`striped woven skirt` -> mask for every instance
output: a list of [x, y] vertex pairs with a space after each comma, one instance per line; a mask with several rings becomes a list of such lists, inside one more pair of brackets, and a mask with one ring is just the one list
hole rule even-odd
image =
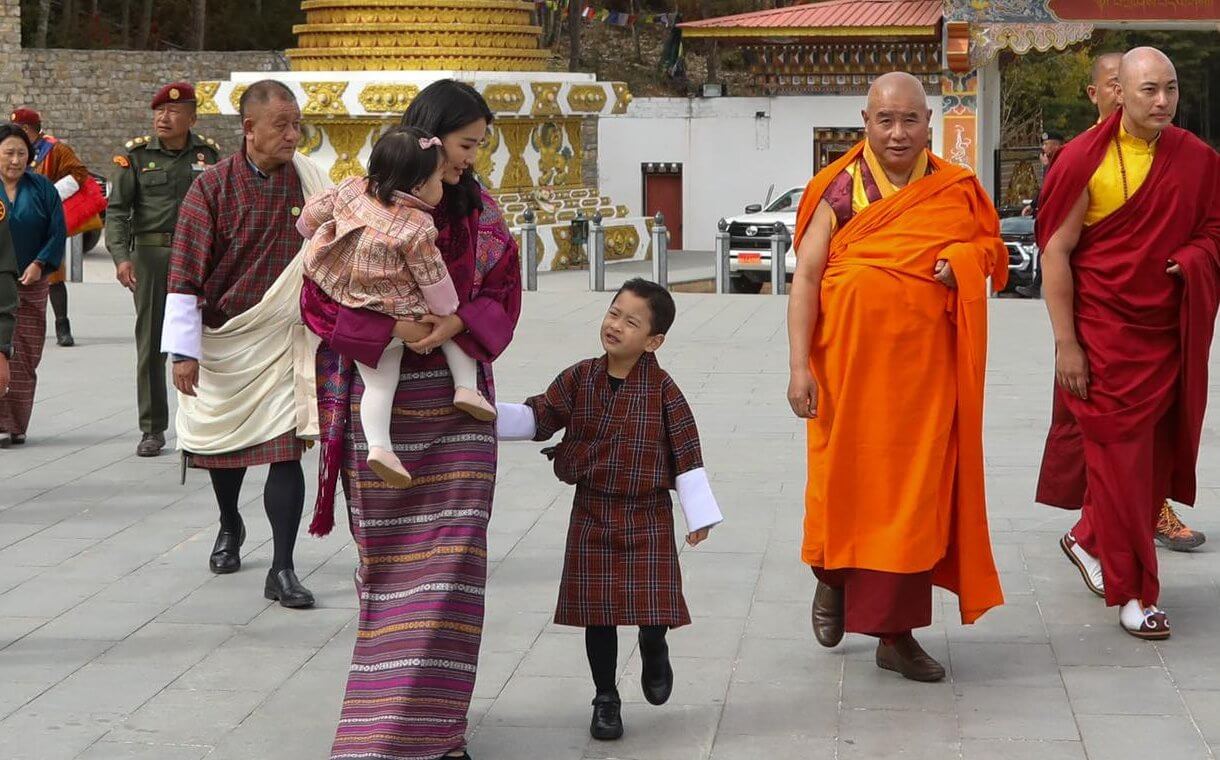
[[35, 399], [37, 379], [36, 371], [42, 357], [46, 335], [46, 316], [49, 286], [48, 279], [44, 279], [30, 286], [18, 285], [19, 301], [13, 339], [13, 354], [10, 364], [10, 392], [0, 400], [0, 432], [21, 435], [26, 434]]
[[440, 352], [423, 357], [407, 352], [390, 422], [393, 447], [414, 479], [409, 489], [396, 489], [384, 483], [366, 467], [367, 445], [357, 422], [363, 387], [356, 372], [352, 374], [343, 474], [352, 530], [361, 558], [358, 582], [360, 601], [359, 630], [331, 759], [434, 760], [465, 746], [468, 709], [474, 686], [483, 621], [486, 574], [486, 536], [495, 480], [496, 446], [493, 423], [480, 422], [452, 407], [454, 384]]

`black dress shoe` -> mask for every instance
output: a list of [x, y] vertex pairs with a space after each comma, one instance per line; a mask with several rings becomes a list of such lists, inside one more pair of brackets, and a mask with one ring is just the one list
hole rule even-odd
[[27, 440], [26, 434], [11, 434], [11, 443], [14, 445], [24, 445]]
[[617, 740], [623, 736], [623, 726], [621, 716], [621, 702], [618, 692], [615, 690], [598, 694], [592, 702], [593, 708], [590, 730], [592, 738], [604, 741]]
[[664, 705], [672, 694], [674, 675], [668, 655], [668, 647], [663, 638], [658, 644], [646, 645], [642, 635], [640, 641], [642, 664], [641, 687], [646, 700], [653, 705]]
[[264, 595], [268, 600], [279, 601], [282, 607], [293, 608], [301, 608], [313, 606], [315, 600], [311, 592], [302, 585], [292, 569], [277, 570], [271, 569], [268, 573], [265, 585]]
[[243, 523], [238, 531], [227, 530], [222, 526], [218, 534], [209, 562], [210, 570], [216, 574], [227, 574], [237, 572], [241, 567], [240, 549], [246, 537], [246, 531]]
[[142, 457], [157, 457], [165, 446], [165, 438], [163, 433], [144, 433], [140, 442], [137, 447], [136, 452], [137, 456]]

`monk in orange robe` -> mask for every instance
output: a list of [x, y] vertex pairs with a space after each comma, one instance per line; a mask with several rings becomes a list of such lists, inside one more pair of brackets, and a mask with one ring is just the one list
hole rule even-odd
[[1047, 180], [1045, 202], [1035, 230], [1044, 260], [1044, 291], [1055, 337], [1057, 393], [1039, 484], [1038, 501], [1060, 507], [1083, 508], [1080, 521], [1059, 542], [1092, 590], [1120, 609], [1119, 622], [1124, 631], [1143, 639], [1164, 639], [1170, 635], [1168, 614], [1157, 606], [1160, 587], [1153, 535], [1166, 497], [1191, 506], [1196, 496], [1196, 467], [1208, 386], [1208, 359], [1220, 297], [1220, 156], [1195, 136], [1172, 125], [1178, 101], [1178, 80], [1171, 60], [1154, 48], [1137, 48], [1124, 55], [1119, 72], [1119, 111], [1066, 146]]
[[837, 646], [845, 631], [877, 636], [876, 665], [919, 681], [940, 681], [945, 671], [915, 640], [911, 630], [930, 625], [933, 584], [958, 593], [962, 623], [971, 623], [1004, 600], [991, 552], [984, 492], [982, 426], [989, 276], [1000, 289], [1007, 281], [1007, 258], [993, 205], [970, 170], [943, 161], [928, 151], [930, 112], [922, 85], [911, 75], [897, 72], [880, 76], [870, 90], [864, 120], [868, 139], [809, 181], [798, 214], [796, 234], [798, 263], [792, 286], [788, 314], [791, 378], [787, 397], [795, 414], [808, 420], [808, 477], [802, 558], [819, 578], [813, 604], [813, 632], [823, 646]]

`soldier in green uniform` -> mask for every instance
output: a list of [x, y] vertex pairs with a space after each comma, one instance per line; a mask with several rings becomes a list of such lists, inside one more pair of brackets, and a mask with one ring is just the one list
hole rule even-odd
[[154, 135], [136, 138], [126, 143], [125, 151], [113, 158], [115, 166], [105, 228], [105, 243], [115, 262], [117, 280], [133, 292], [137, 313], [136, 326], [139, 423], [143, 435], [136, 452], [141, 457], [156, 457], [162, 450], [169, 421], [164, 358], [160, 344], [166, 297], [166, 285], [172, 238], [180, 204], [196, 177], [220, 158], [218, 144], [191, 131], [196, 122], [196, 101], [194, 87], [182, 81], [161, 88], [152, 101]]

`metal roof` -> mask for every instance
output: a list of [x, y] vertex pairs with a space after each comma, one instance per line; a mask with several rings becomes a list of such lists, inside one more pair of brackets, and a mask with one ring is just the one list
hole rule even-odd
[[932, 36], [938, 34], [938, 26], [943, 14], [942, 0], [826, 0], [797, 6], [739, 14], [679, 24], [687, 37], [828, 36], [875, 35], [896, 36]]

